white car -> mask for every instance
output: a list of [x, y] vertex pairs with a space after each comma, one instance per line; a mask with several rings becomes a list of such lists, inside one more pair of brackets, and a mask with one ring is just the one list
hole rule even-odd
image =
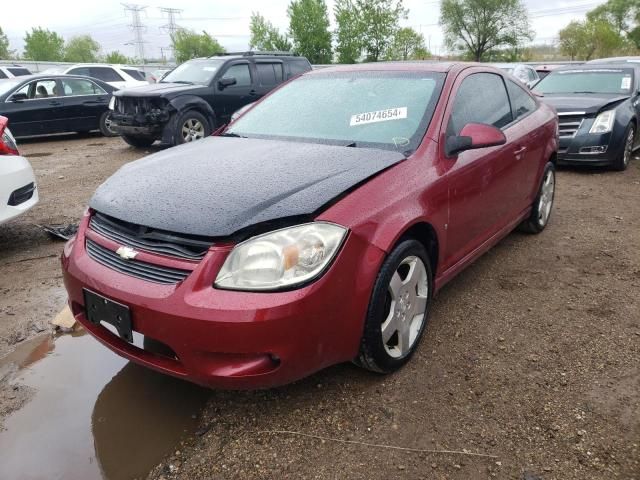
[[77, 64], [75, 65], [67, 65], [49, 68], [39, 73], [50, 74], [68, 74], [88, 76], [99, 79], [119, 89], [127, 88], [149, 84], [143, 71], [135, 67], [120, 65], [98, 64]]
[[27, 75], [31, 75], [31, 72], [26, 68], [16, 64], [11, 65], [0, 65], [0, 79], [12, 78]]
[[492, 63], [491, 65], [504, 71], [512, 75], [519, 80], [529, 88], [531, 88], [541, 79], [534, 68], [528, 65], [515, 63]]
[[0, 225], [26, 212], [38, 203], [38, 194], [34, 172], [27, 159], [19, 155], [14, 138], [7, 127], [8, 121], [6, 117], [0, 116]]

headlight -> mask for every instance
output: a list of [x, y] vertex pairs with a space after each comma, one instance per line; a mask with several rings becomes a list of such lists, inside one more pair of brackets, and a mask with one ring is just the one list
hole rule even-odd
[[347, 233], [347, 229], [331, 223], [316, 222], [279, 230], [254, 237], [236, 246], [227, 258], [216, 279], [214, 287], [237, 290], [275, 290], [300, 284], [313, 279], [320, 275], [330, 263], [338, 251]]
[[598, 134], [611, 132], [615, 119], [615, 110], [609, 110], [601, 113], [597, 116], [590, 130], [590, 133], [598, 133]]
[[115, 103], [116, 99], [113, 95], [110, 99], [108, 107], [111, 110], [115, 110]]

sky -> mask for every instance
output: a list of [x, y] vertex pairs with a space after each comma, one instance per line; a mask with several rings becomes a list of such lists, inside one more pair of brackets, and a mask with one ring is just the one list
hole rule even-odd
[[[41, 27], [58, 32], [67, 40], [75, 35], [89, 34], [101, 44], [103, 54], [115, 50], [134, 57], [135, 49], [131, 42], [135, 37], [130, 26], [132, 22], [131, 13], [126, 12], [122, 3], [113, 0], [89, 1], [71, 1], [29, 0], [28, 12], [20, 2], [10, 1], [3, 5], [0, 26], [9, 37], [10, 49], [22, 52], [24, 33], [34, 27]], [[177, 8], [182, 10], [176, 16], [176, 22], [179, 26], [199, 31], [205, 30], [216, 38], [229, 51], [242, 51], [248, 48], [250, 15], [254, 11], [259, 12], [284, 32], [289, 24], [286, 12], [289, 0], [272, 0], [268, 1], [250, 0], [191, 0], [187, 3], [174, 0], [149, 1], [139, 0], [139, 5], [146, 7], [140, 15], [141, 22], [145, 27], [143, 33], [145, 58], [160, 58], [170, 44], [169, 34], [161, 27], [167, 24], [167, 16], [160, 8]], [[573, 19], [584, 19], [585, 13], [605, 1], [573, 0], [524, 0], [528, 8], [532, 27], [536, 34], [535, 43], [553, 43], [557, 38], [558, 31]], [[404, 0], [405, 7], [409, 9], [408, 18], [402, 22], [402, 26], [409, 26], [422, 33], [430, 50], [437, 55], [445, 53], [442, 30], [438, 23], [440, 1]], [[333, 11], [334, 0], [327, 0], [329, 11]]]

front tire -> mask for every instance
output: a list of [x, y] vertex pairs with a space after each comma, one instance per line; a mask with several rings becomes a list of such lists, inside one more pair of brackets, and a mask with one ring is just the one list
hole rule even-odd
[[529, 218], [522, 222], [520, 226], [520, 230], [529, 233], [537, 234], [543, 231], [548, 223], [551, 213], [555, 196], [555, 167], [552, 162], [548, 162], [545, 167], [538, 193], [532, 207]]
[[613, 164], [613, 169], [618, 171], [622, 171], [626, 170], [630, 162], [632, 156], [635, 137], [636, 131], [635, 126], [631, 123], [627, 128], [624, 139], [625, 144], [622, 151], [616, 158]]
[[390, 373], [398, 369], [408, 361], [416, 350], [428, 319], [433, 289], [432, 271], [427, 252], [421, 243], [412, 239], [401, 242], [385, 259], [375, 282], [366, 318], [358, 356], [354, 362], [365, 369], [380, 373]]
[[122, 139], [131, 146], [138, 148], [145, 148], [151, 146], [155, 142], [155, 138], [142, 136], [121, 135]]
[[181, 144], [199, 140], [211, 135], [212, 131], [208, 120], [200, 113], [194, 110], [190, 110], [178, 115], [176, 119], [176, 129], [174, 137], [176, 144]]
[[111, 112], [106, 110], [101, 116], [99, 122], [99, 129], [103, 136], [108, 137], [114, 137], [119, 135], [111, 129]]

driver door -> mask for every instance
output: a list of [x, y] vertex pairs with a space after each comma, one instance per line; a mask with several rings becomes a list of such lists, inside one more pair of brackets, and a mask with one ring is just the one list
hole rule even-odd
[[[257, 96], [255, 75], [248, 61], [239, 61], [229, 65], [215, 78], [213, 87], [215, 91], [216, 100], [214, 104], [214, 109], [219, 124], [228, 123], [233, 113], [245, 105], [254, 101], [258, 98]], [[236, 82], [234, 85], [223, 87], [218, 82], [223, 78], [235, 78]]]
[[43, 78], [25, 84], [8, 98], [7, 102], [11, 104], [13, 95], [20, 94], [26, 94], [26, 99], [12, 103], [12, 110], [9, 116], [12, 133], [16, 136], [27, 136], [54, 133], [58, 133], [62, 131], [63, 102], [61, 86], [59, 80]]

